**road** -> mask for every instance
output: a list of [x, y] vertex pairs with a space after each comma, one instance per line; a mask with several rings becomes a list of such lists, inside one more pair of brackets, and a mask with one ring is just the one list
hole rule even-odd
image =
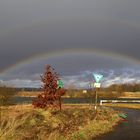
[[95, 138], [92, 140], [140, 140], [140, 110], [133, 109], [129, 109], [119, 108], [118, 110], [122, 111], [128, 115], [127, 121], [125, 121], [119, 124], [120, 125], [116, 127], [114, 131], [102, 136], [95, 139]]

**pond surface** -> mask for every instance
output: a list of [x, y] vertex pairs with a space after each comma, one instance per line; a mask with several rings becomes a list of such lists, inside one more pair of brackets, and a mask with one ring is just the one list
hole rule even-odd
[[[96, 101], [94, 99], [88, 98], [62, 98], [62, 102], [64, 103], [68, 103], [69, 105], [69, 103], [74, 104], [78, 104], [83, 103], [87, 104], [85, 103], [93, 103]], [[32, 103], [32, 100], [36, 98], [34, 97], [14, 97], [14, 103], [17, 104], [28, 103]], [[132, 100], [140, 100], [139, 98], [134, 99], [126, 98], [124, 99], [116, 99], [119, 100], [129, 100], [127, 101]], [[98, 104], [100, 101], [101, 99], [102, 101], [101, 97], [99, 100], [98, 98]], [[117, 98], [112, 98], [109, 100], [114, 100]], [[104, 100], [106, 100], [105, 97]]]
[[[62, 103], [69, 104], [81, 104], [79, 103], [85, 104], [90, 103], [88, 104], [93, 103], [96, 101], [94, 99], [88, 98], [62, 98]], [[13, 99], [13, 103], [16, 104], [33, 103], [32, 102], [34, 98], [35, 100], [35, 97], [14, 97]], [[98, 101], [99, 102], [100, 102], [99, 98]]]

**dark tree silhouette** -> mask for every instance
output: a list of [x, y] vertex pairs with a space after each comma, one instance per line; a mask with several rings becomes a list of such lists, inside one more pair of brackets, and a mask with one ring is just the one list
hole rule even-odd
[[42, 87], [43, 91], [42, 93], [38, 95], [38, 97], [34, 100], [33, 101], [33, 105], [34, 107], [43, 108], [47, 109], [47, 108], [51, 107], [55, 108], [54, 107], [58, 108], [59, 107], [61, 111], [61, 96], [65, 94], [66, 90], [60, 86], [58, 85], [58, 81], [60, 81], [58, 73], [55, 72], [53, 68], [49, 65], [47, 65], [44, 73], [41, 77], [41, 80], [43, 83]]

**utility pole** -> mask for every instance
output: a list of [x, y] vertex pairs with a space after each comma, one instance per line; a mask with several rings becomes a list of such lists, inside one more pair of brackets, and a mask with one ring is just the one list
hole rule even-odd
[[97, 110], [97, 89], [95, 87], [95, 110]]

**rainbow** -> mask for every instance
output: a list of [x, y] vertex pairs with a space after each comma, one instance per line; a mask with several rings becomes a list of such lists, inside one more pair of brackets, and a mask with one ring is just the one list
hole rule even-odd
[[35, 22], [27, 26], [21, 26], [23, 27], [17, 26], [16, 28], [12, 28], [8, 29], [0, 30], [1, 34], [0, 32], [0, 37], [12, 36], [14, 32], [15, 33], [18, 32], [20, 29], [20, 31], [24, 31], [26, 29], [31, 29], [35, 27], [35, 28], [39, 27], [43, 25], [47, 25], [53, 23], [51, 22], [58, 23], [56, 22], [72, 21], [82, 21], [80, 22], [88, 21], [93, 22], [95, 21], [110, 23], [113, 25], [113, 24], [115, 25], [119, 25], [130, 28], [137, 30], [140, 30], [140, 24], [134, 23], [136, 22], [131, 22], [123, 19], [107, 18], [108, 17], [102, 18], [104, 17], [100, 18], [93, 18], [95, 19], [85, 18], [80, 20], [80, 16], [77, 20], [77, 18], [65, 18], [65, 19], [58, 17], [60, 18], [49, 18], [46, 22], [46, 20]]
[[[37, 60], [53, 58], [54, 57], [59, 57], [64, 55], [65, 54], [75, 53], [76, 54], [89, 54], [93, 55], [95, 54], [101, 56], [108, 57], [112, 59], [113, 58], [117, 60], [124, 60], [133, 64], [139, 65], [140, 64], [140, 60], [137, 59], [133, 57], [125, 55], [119, 54], [120, 53], [111, 52], [103, 50], [96, 49], [90, 48], [86, 48], [86, 45], [85, 48], [77, 48], [63, 49], [53, 51], [45, 52], [38, 54], [33, 55], [30, 57], [22, 60], [0, 71], [0, 75], [4, 75], [4, 74], [14, 70], [22, 66], [28, 65], [31, 64]], [[12, 35], [14, 33], [19, 30], [31, 29], [31, 28], [40, 26], [50, 24], [48, 23], [60, 21], [63, 22], [63, 20], [71, 20], [75, 21], [80, 19], [74, 19], [76, 18], [71, 19], [67, 19], [55, 18], [56, 19], [51, 18], [47, 20], [49, 21], [39, 21], [41, 22], [34, 23], [29, 26], [28, 26], [21, 28], [21, 27], [14, 29], [4, 30], [2, 31], [1, 29], [1, 35], [0, 37], [4, 37]], [[132, 22], [129, 22], [125, 20], [119, 19], [118, 20], [109, 18], [100, 18], [92, 19], [92, 20], [88, 18], [84, 18], [85, 21], [92, 21], [97, 20], [101, 22], [107, 22], [112, 24], [116, 24], [131, 28], [136, 30], [140, 30], [140, 25], [136, 24]]]
[[114, 59], [120, 61], [124, 61], [134, 64], [138, 65], [140, 64], [140, 60], [137, 59], [129, 56], [116, 53], [102, 50], [90, 48], [71, 48], [67, 49], [64, 49], [52, 51], [39, 54], [35, 55], [32, 55], [31, 57], [24, 59], [23, 60], [16, 63], [10, 66], [5, 69], [3, 69], [0, 73], [0, 75], [3, 75], [12, 71], [16, 70], [18, 68], [26, 66], [32, 64], [32, 63], [43, 59], [47, 59], [46, 60], [50, 58], [57, 58], [64, 55], [75, 54], [79, 55], [80, 54], [95, 55], [102, 56], [107, 58]]

